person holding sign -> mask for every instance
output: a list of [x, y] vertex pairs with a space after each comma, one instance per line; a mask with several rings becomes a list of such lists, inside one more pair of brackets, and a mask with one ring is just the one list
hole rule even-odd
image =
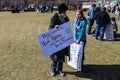
[[[63, 67], [63, 63], [65, 60], [65, 54], [68, 54], [69, 52], [69, 47], [66, 47], [66, 48], [59, 51], [55, 53], [50, 56], [51, 60], [51, 76], [54, 76], [58, 73], [62, 76], [66, 75], [62, 72]], [[59, 5], [58, 8], [58, 13], [56, 13], [52, 16], [54, 17], [51, 17], [51, 22], [49, 28], [50, 29], [54, 28], [58, 28], [59, 30], [59, 25], [63, 24], [69, 21], [69, 18], [67, 16], [67, 11], [68, 7], [63, 3]]]
[[[74, 40], [75, 40], [76, 45], [81, 46], [81, 44], [80, 44], [82, 42], [83, 44], [82, 46], [83, 46], [83, 49], [81, 49], [81, 47], [79, 47], [79, 49], [78, 49], [78, 58], [80, 53], [82, 54], [82, 57], [81, 57], [82, 59], [81, 59], [82, 60], [80, 65], [81, 67], [80, 69], [78, 69], [79, 68], [79, 65], [77, 66], [77, 69], [78, 71], [81, 71], [81, 69], [83, 69], [83, 62], [84, 62], [84, 48], [85, 48], [85, 44], [86, 44], [86, 25], [87, 25], [87, 21], [86, 18], [84, 17], [83, 11], [78, 11], [76, 12], [76, 19], [74, 20]], [[78, 64], [79, 64], [78, 60], [77, 60]], [[79, 51], [82, 50], [82, 51]], [[82, 53], [81, 52], [82, 52]], [[78, 59], [79, 59], [79, 58]]]

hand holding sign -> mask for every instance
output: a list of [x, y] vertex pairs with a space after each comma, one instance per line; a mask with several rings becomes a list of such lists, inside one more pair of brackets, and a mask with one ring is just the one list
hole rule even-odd
[[74, 42], [74, 40], [72, 32], [70, 25], [70, 22], [66, 22], [68, 23], [65, 23], [61, 25], [59, 25], [59, 28], [55, 28], [51, 29], [48, 31], [42, 34], [38, 35], [38, 37], [42, 50], [44, 54], [45, 57], [46, 55], [46, 57], [51, 55], [52, 54], [53, 54], [58, 51], [63, 49], [64, 48], [68, 46]]
[[59, 28], [59, 25], [55, 25], [55, 28]]

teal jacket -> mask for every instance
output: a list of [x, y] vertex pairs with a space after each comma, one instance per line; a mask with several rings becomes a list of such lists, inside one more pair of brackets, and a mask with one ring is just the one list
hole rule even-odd
[[74, 22], [74, 40], [78, 40], [79, 42], [81, 41], [85, 42], [83, 41], [86, 41], [86, 27], [87, 23], [86, 19], [81, 20], [77, 19], [75, 19]]

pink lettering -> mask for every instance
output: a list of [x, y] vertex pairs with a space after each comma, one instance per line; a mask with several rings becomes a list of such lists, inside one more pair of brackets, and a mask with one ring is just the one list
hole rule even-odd
[[55, 41], [58, 39], [63, 35], [60, 34], [56, 35], [54, 37], [54, 35], [50, 38]]

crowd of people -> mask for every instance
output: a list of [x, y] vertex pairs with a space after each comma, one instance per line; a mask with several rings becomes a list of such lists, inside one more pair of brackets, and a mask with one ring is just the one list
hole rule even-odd
[[[84, 71], [84, 66], [83, 68], [85, 56], [84, 49], [85, 51], [85, 46], [87, 42], [87, 35], [89, 35], [94, 34], [94, 38], [97, 40], [103, 41], [104, 39], [108, 40], [112, 40], [112, 41], [117, 37], [118, 31], [118, 26], [116, 22], [116, 18], [114, 17], [110, 17], [109, 13], [112, 12], [114, 14], [117, 8], [118, 16], [118, 21], [120, 17], [120, 10], [119, 6], [115, 6], [118, 8], [113, 7], [113, 9], [111, 9], [100, 4], [97, 4], [97, 7], [96, 4], [92, 4], [88, 11], [87, 17], [84, 16], [84, 14], [83, 9], [79, 6], [77, 7], [76, 14], [73, 26], [74, 26], [74, 43], [78, 45], [81, 45], [80, 42], [83, 42], [82, 57], [82, 70], [79, 71]], [[55, 76], [56, 74], [60, 74], [62, 76], [66, 75], [63, 72], [63, 64], [65, 60], [65, 55], [70, 56], [70, 46], [67, 47], [55, 53], [50, 56], [51, 60], [51, 68], [50, 66], [51, 72], [51, 76]], [[55, 28], [59, 28], [59, 25], [63, 24], [69, 21], [69, 16], [68, 18], [67, 13], [68, 7], [66, 6], [67, 5], [63, 3], [58, 6], [58, 13], [55, 13], [51, 18], [49, 29]], [[53, 11], [53, 6], [48, 6], [44, 4], [39, 6], [38, 7], [37, 5], [35, 9], [37, 13], [41, 12], [45, 13], [43, 12]], [[19, 13], [19, 11], [18, 7], [13, 7], [12, 13], [17, 12]], [[93, 31], [93, 24], [95, 24], [95, 27]], [[21, 10], [24, 9], [23, 5], [22, 7], [21, 5]], [[78, 55], [80, 52], [81, 51], [78, 51]]]
[[[103, 6], [100, 5], [102, 4], [98, 4], [96, 7], [96, 4], [91, 4], [93, 5], [89, 8], [88, 13], [87, 19], [88, 23], [88, 27], [87, 34], [89, 35], [93, 34], [96, 36], [94, 36], [96, 40], [98, 40], [98, 36], [100, 36], [100, 41], [103, 41], [104, 39], [109, 40], [115, 40], [113, 39], [117, 36], [118, 28], [116, 21], [116, 18], [114, 17], [110, 17], [109, 13], [107, 12], [107, 8]], [[94, 29], [92, 33], [92, 29], [95, 19], [96, 20], [96, 24], [95, 31]], [[119, 19], [119, 15], [118, 13], [118, 17]], [[119, 14], [119, 9], [118, 12]]]
[[[114, 17], [110, 17], [109, 12], [110, 14], [110, 12], [114, 14], [117, 13], [118, 15], [118, 21], [120, 18], [120, 9], [119, 5], [116, 5], [111, 8], [110, 6], [106, 7], [100, 4], [97, 4], [97, 7], [96, 4], [92, 4], [88, 11], [87, 17], [85, 17], [82, 9], [81, 6], [79, 6], [77, 7], [76, 14], [73, 26], [74, 26], [74, 43], [78, 45], [80, 45], [80, 41], [81, 42], [85, 43], [83, 45], [82, 65], [82, 71], [84, 71], [84, 66], [83, 68], [85, 56], [84, 49], [85, 51], [85, 46], [87, 42], [87, 35], [91, 35], [94, 34], [95, 41], [96, 40], [98, 40], [103, 41], [104, 39], [108, 40], [112, 40], [112, 41], [117, 37], [118, 31], [118, 26], [116, 22], [116, 18]], [[50, 56], [51, 60], [51, 67], [50, 65], [51, 72], [51, 76], [55, 76], [56, 74], [60, 74], [62, 76], [66, 75], [63, 72], [63, 64], [65, 60], [65, 55], [70, 56], [70, 46], [67, 47], [55, 53]], [[51, 18], [49, 29], [55, 28], [59, 28], [60, 27], [59, 25], [63, 24], [69, 21], [69, 16], [68, 18], [67, 14], [68, 6], [67, 8], [66, 4], [63, 3], [58, 6], [58, 13], [55, 13]], [[44, 12], [42, 13], [51, 11], [50, 12], [52, 13], [53, 11], [53, 6], [49, 6], [45, 4], [37, 6], [36, 5], [35, 11], [37, 12], [35, 13]], [[20, 7], [16, 6], [18, 7], [13, 6], [12, 9], [12, 13], [16, 13], [15, 12], [19, 13], [19, 9], [20, 10], [24, 11], [25, 8], [22, 4]], [[95, 24], [95, 27], [93, 31], [93, 24]], [[79, 50], [78, 53], [79, 55]]]
[[[51, 12], [52, 14], [53, 10], [53, 5], [51, 5], [53, 4], [49, 5], [45, 3], [39, 3], [41, 4], [36, 4], [22, 5], [24, 4], [16, 5], [12, 5], [8, 7], [9, 6], [0, 6], [0, 12], [5, 11], [11, 11], [13, 13], [18, 13], [26, 11], [36, 11], [36, 13], [42, 12], [41, 13], [47, 12]], [[56, 9], [57, 9], [57, 8], [56, 7]]]
[[37, 6], [36, 7], [35, 9], [36, 13], [42, 12], [41, 13], [47, 12], [51, 12], [52, 14], [53, 10], [53, 5], [46, 5], [45, 3]]
[[[79, 70], [78, 68], [78, 72], [80, 71], [84, 71], [84, 69], [83, 64], [84, 66], [85, 52], [84, 54], [85, 47], [87, 40], [86, 38], [88, 34], [89, 35], [94, 34], [94, 38], [97, 40], [103, 41], [104, 39], [108, 40], [112, 40], [113, 41], [116, 36], [117, 38], [118, 31], [118, 27], [116, 22], [116, 18], [114, 17], [110, 17], [109, 12], [107, 12], [107, 8], [103, 6], [100, 5], [102, 4], [98, 4], [96, 7], [96, 4], [92, 4], [88, 11], [88, 13], [87, 17], [85, 17], [82, 9], [81, 6], [78, 6], [76, 12], [76, 14], [73, 26], [74, 26], [74, 43], [77, 45], [82, 45], [79, 43], [83, 42], [82, 57], [82, 62], [81, 60], [82, 65], [81, 63], [82, 70]], [[56, 76], [54, 75], [60, 74], [62, 76], [66, 75], [63, 72], [63, 63], [65, 60], [65, 55], [70, 56], [70, 46], [67, 47], [55, 53], [50, 56], [51, 60], [51, 76]], [[67, 15], [67, 11], [68, 7], [63, 3], [58, 6], [58, 13], [55, 13], [51, 18], [49, 29], [54, 28], [59, 28], [59, 25], [63, 24], [69, 21], [69, 19]], [[93, 25], [96, 20], [96, 25], [94, 30], [92, 30], [93, 26]], [[79, 49], [78, 54], [79, 55], [81, 49]]]

